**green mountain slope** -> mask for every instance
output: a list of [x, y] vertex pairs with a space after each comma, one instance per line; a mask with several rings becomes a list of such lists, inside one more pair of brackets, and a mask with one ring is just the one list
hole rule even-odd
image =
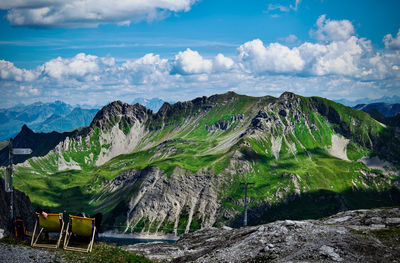
[[94, 118], [89, 128], [67, 137], [45, 156], [31, 158], [16, 167], [15, 183], [17, 188], [28, 194], [34, 204], [50, 207], [54, 210], [77, 212], [84, 211], [88, 213], [101, 212], [106, 213], [104, 227], [139, 232], [186, 232], [212, 225], [239, 224], [243, 210], [244, 191], [239, 182], [255, 182], [254, 188], [249, 189], [250, 205], [249, 223], [253, 224], [281, 218], [315, 218], [329, 215], [341, 210], [399, 204], [399, 190], [400, 138], [395, 128], [382, 125], [365, 113], [322, 98], [314, 97], [308, 98], [285, 92], [279, 98], [269, 97], [250, 97], [229, 92], [224, 94], [198, 98], [187, 102], [179, 102], [172, 105], [165, 103], [156, 114], [139, 104], [131, 105], [114, 102], [101, 109]]

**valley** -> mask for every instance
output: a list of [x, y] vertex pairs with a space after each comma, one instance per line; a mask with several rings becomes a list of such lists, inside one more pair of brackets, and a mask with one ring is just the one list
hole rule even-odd
[[[380, 123], [366, 113], [323, 98], [315, 97], [303, 97], [286, 91], [279, 97], [252, 97], [229, 92], [224, 94], [202, 97], [190, 101], [171, 104], [165, 103], [156, 114], [139, 104], [131, 105], [115, 101], [104, 107], [98, 112], [88, 127], [53, 137], [54, 147], [46, 148], [38, 141], [46, 141], [46, 133], [36, 140], [35, 157], [25, 160], [15, 166], [14, 186], [29, 196], [33, 204], [49, 208], [53, 211], [84, 212], [88, 214], [99, 212], [104, 214], [104, 228], [130, 232], [182, 234], [207, 227], [229, 225], [234, 227], [241, 226], [243, 219], [244, 189], [240, 182], [255, 182], [254, 187], [249, 188], [249, 225], [257, 225], [281, 219], [315, 219], [328, 216], [344, 210], [398, 205], [400, 201], [399, 167], [400, 163], [400, 138], [398, 128]], [[21, 147], [30, 147], [29, 140], [16, 140], [15, 144]], [[34, 137], [33, 132], [26, 127], [24, 131]]]

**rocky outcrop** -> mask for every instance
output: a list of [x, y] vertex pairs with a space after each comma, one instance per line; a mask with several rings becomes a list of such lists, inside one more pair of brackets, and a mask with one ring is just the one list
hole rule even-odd
[[[25, 223], [27, 230], [32, 231], [34, 226], [35, 221], [34, 216], [34, 210], [30, 201], [29, 197], [22, 192], [14, 189], [14, 215], [17, 216], [22, 217]], [[0, 228], [4, 229], [8, 229], [10, 218], [10, 211], [9, 206], [10, 194], [5, 191], [4, 179], [0, 178]]]
[[205, 125], [206, 130], [210, 133], [218, 130], [225, 131], [229, 129], [234, 123], [245, 120], [244, 119], [244, 115], [242, 114], [239, 114], [235, 115], [229, 117], [231, 118], [227, 119], [220, 120], [211, 125]]
[[128, 251], [145, 255], [151, 259], [168, 262], [230, 262], [234, 263], [245, 262], [397, 262], [400, 255], [399, 245], [400, 221], [400, 208], [390, 209], [360, 210], [343, 212], [322, 220], [290, 221], [292, 220], [278, 221], [264, 225], [235, 229], [227, 227], [219, 228], [208, 228], [192, 233], [182, 235], [175, 244], [170, 244], [161, 242], [155, 243], [141, 244], [125, 247]]
[[138, 121], [143, 123], [148, 117], [148, 115], [152, 115], [152, 111], [139, 104], [131, 105], [124, 103], [120, 101], [115, 101], [102, 108], [96, 115], [93, 120], [90, 126], [93, 127], [98, 127], [103, 130], [111, 129], [114, 125], [119, 124], [121, 130], [125, 129], [129, 129], [132, 125]]
[[[155, 232], [162, 232], [185, 233], [199, 228], [213, 225], [216, 221], [219, 205], [218, 194], [222, 178], [202, 171], [194, 173], [178, 168], [174, 169], [174, 176], [169, 176], [163, 171], [156, 167], [151, 167], [140, 171], [134, 170], [129, 170], [118, 176], [106, 186], [107, 191], [114, 193], [127, 193], [131, 188], [140, 189], [128, 199], [129, 204], [127, 214], [126, 231], [132, 231], [146, 233], [150, 233], [151, 228]], [[126, 199], [126, 196], [119, 196], [122, 197]]]

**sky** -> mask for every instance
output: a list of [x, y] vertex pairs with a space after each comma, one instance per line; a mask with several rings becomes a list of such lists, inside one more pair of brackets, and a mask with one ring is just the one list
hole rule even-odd
[[167, 101], [184, 101], [229, 91], [252, 96], [279, 95], [285, 91], [290, 91], [301, 95], [353, 100], [364, 98], [376, 99], [385, 96], [400, 95], [400, 0], [375, 1], [363, 0], [245, 0], [112, 0], [1, 0], [0, 6], [0, 108], [10, 107], [19, 103], [28, 104], [38, 101], [49, 102], [60, 100], [73, 105], [79, 104], [102, 105], [117, 100], [130, 103], [136, 98], [160, 98]]

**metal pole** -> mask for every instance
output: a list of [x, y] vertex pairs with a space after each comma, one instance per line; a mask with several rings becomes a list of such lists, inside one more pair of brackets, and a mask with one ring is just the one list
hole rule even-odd
[[246, 228], [247, 224], [247, 188], [248, 184], [246, 182], [245, 187], [245, 193], [244, 208], [244, 225]]
[[14, 200], [13, 183], [13, 159], [12, 140], [13, 142], [12, 138], [10, 138], [9, 145], [9, 156], [10, 174], [10, 217], [11, 221], [13, 220], [14, 216], [13, 206]]
[[247, 188], [249, 184], [256, 184], [254, 183], [250, 183], [246, 182], [244, 183], [240, 183], [242, 186], [242, 184], [245, 185], [245, 193], [244, 208], [244, 221], [243, 223], [246, 228], [247, 224]]

